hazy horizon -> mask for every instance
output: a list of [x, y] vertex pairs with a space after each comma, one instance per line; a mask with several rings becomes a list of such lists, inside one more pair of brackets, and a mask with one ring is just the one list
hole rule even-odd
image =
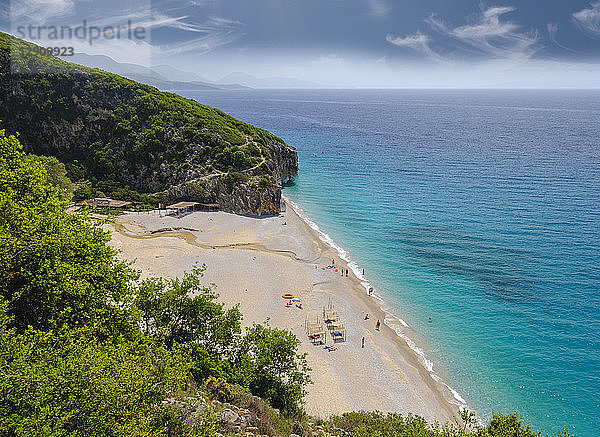
[[[249, 2], [237, 0], [143, 0], [94, 2], [85, 0], [2, 0], [0, 30], [45, 46], [73, 47], [75, 52], [108, 56], [118, 62], [137, 64], [148, 67], [167, 65], [183, 71], [191, 71], [211, 82], [236, 73], [244, 73], [259, 79], [285, 78], [315, 84], [299, 88], [403, 89], [599, 89], [600, 82], [600, 2], [583, 0], [569, 2], [533, 0], [523, 5], [515, 0], [482, 3], [478, 0], [459, 0], [450, 4], [437, 0], [398, 3], [387, 0], [368, 0], [352, 2], [345, 0], [307, 0], [303, 2], [264, 0]], [[78, 34], [57, 31], [65, 28], [81, 30]]]

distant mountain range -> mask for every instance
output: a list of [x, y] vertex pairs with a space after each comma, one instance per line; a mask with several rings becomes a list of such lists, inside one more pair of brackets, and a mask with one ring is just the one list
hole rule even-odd
[[161, 90], [166, 91], [226, 89], [243, 89], [248, 87], [240, 84], [222, 82], [218, 83], [211, 83], [195, 73], [191, 72], [182, 71], [167, 65], [163, 65], [148, 67], [135, 64], [118, 62], [108, 56], [102, 55], [91, 55], [83, 53], [78, 53], [68, 59], [71, 62], [94, 68], [99, 68], [103, 70], [123, 76], [133, 80], [153, 86]]
[[160, 65], [147, 67], [135, 64], [118, 62], [108, 56], [102, 55], [91, 55], [83, 53], [78, 53], [68, 59], [68, 61], [94, 68], [99, 68], [155, 87], [165, 91], [184, 91], [226, 89], [245, 89], [249, 88], [270, 89], [295, 89], [326, 88], [326, 86], [318, 83], [287, 77], [276, 77], [258, 78], [247, 73], [237, 72], [229, 74], [215, 82], [209, 81], [195, 72], [183, 71], [168, 65]]
[[284, 77], [278, 77], [258, 78], [249, 74], [241, 72], [234, 72], [224, 77], [217, 81], [218, 84], [235, 83], [243, 84], [248, 87], [255, 88], [269, 89], [270, 88], [293, 88], [297, 89], [320, 88], [328, 88], [325, 86], [318, 83], [292, 78]]

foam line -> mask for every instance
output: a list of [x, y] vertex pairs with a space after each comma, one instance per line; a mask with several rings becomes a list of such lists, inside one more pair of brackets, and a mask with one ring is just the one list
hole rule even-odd
[[[384, 323], [388, 326], [393, 329], [396, 334], [405, 341], [409, 348], [415, 352], [421, 365], [425, 368], [433, 379], [442, 386], [446, 387], [453, 396], [455, 401], [449, 401], [461, 408], [468, 408], [467, 404], [463, 397], [453, 388], [448, 384], [442, 380], [440, 376], [434, 371], [434, 366], [432, 361], [428, 359], [423, 349], [417, 346], [415, 342], [403, 331], [410, 326], [404, 320], [391, 312], [385, 304], [384, 300], [379, 294], [375, 293], [371, 296], [379, 301], [385, 314]], [[328, 234], [321, 230], [317, 224], [294, 202], [285, 196], [282, 196], [287, 205], [290, 205], [296, 214], [312, 229], [317, 233], [323, 242], [333, 248], [346, 263], [350, 269], [358, 279], [367, 292], [372, 285], [362, 274], [362, 270], [357, 263], [350, 259], [348, 252], [336, 243]]]

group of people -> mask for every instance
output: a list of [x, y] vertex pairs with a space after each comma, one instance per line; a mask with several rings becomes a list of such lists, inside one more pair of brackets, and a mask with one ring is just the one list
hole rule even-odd
[[[333, 258], [331, 264], [325, 267], [322, 267], [322, 270], [333, 269], [334, 269], [336, 273], [339, 270], [341, 272], [341, 276], [344, 277], [344, 276], [347, 277], [349, 276], [349, 269], [341, 268], [336, 268], [335, 261]], [[315, 269], [319, 268], [318, 267], [315, 263]]]
[[[380, 331], [381, 324], [379, 319], [378, 319], [375, 325], [375, 329], [378, 331]], [[361, 348], [364, 348], [365, 342], [365, 338], [363, 335], [361, 342]], [[369, 316], [368, 313], [366, 313], [364, 319], [365, 320], [369, 320]]]

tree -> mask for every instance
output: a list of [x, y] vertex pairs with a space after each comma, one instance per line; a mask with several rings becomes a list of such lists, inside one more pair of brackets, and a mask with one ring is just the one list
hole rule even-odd
[[186, 272], [183, 277], [167, 280], [160, 278], [149, 279], [142, 282], [137, 291], [134, 303], [138, 310], [143, 332], [163, 341], [168, 348], [175, 344], [186, 345], [196, 344], [201, 346], [210, 353], [226, 357], [233, 350], [236, 336], [240, 334], [242, 316], [237, 306], [226, 311], [223, 304], [215, 301], [219, 296], [214, 290], [214, 286], [204, 287], [200, 281], [205, 267], [196, 267], [190, 272]]
[[26, 156], [26, 160], [33, 162], [39, 162], [45, 169], [48, 183], [58, 188], [68, 194], [72, 189], [72, 183], [67, 175], [67, 171], [65, 165], [59, 161], [55, 156], [39, 156], [30, 154]]
[[300, 355], [296, 352], [300, 341], [290, 332], [254, 324], [245, 335], [241, 336], [241, 324], [242, 316], [237, 307], [225, 310], [223, 304], [216, 302], [218, 296], [213, 287], [204, 287], [201, 282], [203, 268], [196, 268], [179, 279], [150, 279], [142, 282], [136, 294], [135, 303], [139, 316], [139, 324], [143, 332], [162, 342], [169, 348], [178, 345], [187, 351], [193, 362], [192, 374], [200, 385], [211, 376], [223, 379], [250, 389], [254, 394], [262, 397], [286, 413], [293, 414], [300, 411], [306, 385], [310, 382], [305, 355]]
[[7, 136], [2, 129], [0, 135], [0, 295], [7, 301], [8, 313], [12, 318], [12, 325], [21, 333], [29, 326], [43, 330], [55, 329], [65, 325], [72, 326], [95, 325], [97, 329], [122, 333], [129, 324], [127, 306], [131, 292], [129, 283], [138, 276], [127, 264], [116, 259], [114, 250], [107, 245], [110, 236], [96, 224], [92, 224], [84, 215], [66, 213], [68, 199], [60, 188], [48, 183], [48, 172], [39, 160], [26, 158], [16, 136]]
[[271, 405], [282, 410], [285, 414], [293, 414], [301, 411], [302, 400], [306, 392], [304, 387], [310, 382], [309, 369], [306, 359], [306, 354], [298, 354], [297, 349], [300, 342], [294, 334], [289, 331], [277, 329], [266, 326], [255, 324], [246, 333], [243, 343], [243, 351], [250, 357], [251, 373], [249, 385], [252, 393], [269, 401]]
[[541, 437], [541, 432], [534, 432], [529, 424], [523, 423], [520, 415], [517, 412], [507, 415], [500, 413], [494, 413], [491, 421], [488, 426], [481, 430], [477, 434], [478, 437]]
[[222, 377], [232, 381], [238, 369], [243, 373], [243, 366], [238, 366], [238, 362], [243, 362], [238, 353], [240, 339], [242, 315], [237, 307], [225, 310], [223, 304], [217, 302], [218, 295], [214, 290], [214, 286], [204, 287], [201, 282], [204, 266], [185, 273], [183, 278], [167, 280], [163, 279], [149, 279], [142, 282], [138, 288], [134, 302], [139, 318], [139, 324], [143, 332], [164, 344], [169, 348], [180, 344], [187, 352], [193, 361], [192, 373], [196, 381], [200, 384], [210, 376]]

